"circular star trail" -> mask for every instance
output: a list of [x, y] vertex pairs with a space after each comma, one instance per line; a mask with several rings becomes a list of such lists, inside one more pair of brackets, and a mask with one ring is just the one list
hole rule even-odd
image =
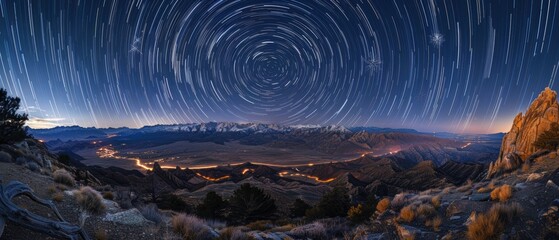
[[390, 1], [355, 0], [327, 1], [285, 0], [234, 1], [180, 0], [146, 1], [9, 1], [0, 1], [0, 86], [21, 97], [24, 110], [30, 113], [32, 127], [47, 127], [77, 124], [85, 126], [109, 127], [216, 121], [263, 122], [286, 124], [332, 124], [350, 126], [408, 127], [426, 131], [481, 132], [506, 131], [514, 115], [527, 107], [531, 100], [546, 86], [557, 88], [557, 74], [559, 67], [559, 1], [426, 1], [412, 0]]

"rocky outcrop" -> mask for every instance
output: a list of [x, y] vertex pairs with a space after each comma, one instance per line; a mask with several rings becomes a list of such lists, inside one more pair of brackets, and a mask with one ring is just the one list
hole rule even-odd
[[[519, 167], [521, 163], [527, 159], [531, 155], [535, 153], [539, 150], [533, 144], [540, 135], [551, 127], [552, 123], [559, 123], [559, 104], [557, 101], [557, 93], [549, 88], [546, 88], [532, 103], [524, 116], [520, 112], [515, 118], [511, 130], [504, 136], [499, 156], [496, 162], [490, 164], [488, 173], [488, 177], [491, 177], [502, 172], [513, 170]], [[516, 160], [520, 159], [520, 163]]]

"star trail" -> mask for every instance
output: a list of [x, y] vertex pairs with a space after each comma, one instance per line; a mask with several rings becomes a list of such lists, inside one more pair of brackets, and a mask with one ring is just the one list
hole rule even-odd
[[30, 114], [32, 127], [51, 127], [61, 125], [108, 127], [219, 121], [358, 126], [407, 127], [423, 131], [490, 132], [507, 131], [514, 116], [527, 107], [533, 98], [547, 86], [556, 89], [559, 69], [559, 1], [419, 0], [382, 1], [372, 0], [221, 0], [171, 0], [149, 1], [58, 0], [46, 1], [0, 0], [0, 86], [22, 99], [22, 108]]

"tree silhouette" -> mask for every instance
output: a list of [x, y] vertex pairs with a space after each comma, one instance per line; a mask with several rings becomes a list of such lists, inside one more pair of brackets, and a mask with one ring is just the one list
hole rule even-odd
[[336, 187], [329, 192], [324, 195], [321, 199], [317, 206], [321, 211], [323, 216], [328, 217], [346, 216], [351, 204], [347, 189], [342, 187]]
[[196, 215], [203, 218], [210, 219], [223, 219], [225, 216], [224, 211], [227, 206], [227, 202], [222, 199], [222, 197], [215, 192], [211, 191], [207, 193], [205, 198], [202, 203], [198, 205], [196, 211]]
[[313, 208], [312, 207], [301, 199], [296, 199], [290, 209], [290, 215], [293, 217], [304, 217], [307, 210], [311, 208]]
[[0, 88], [0, 144], [5, 143], [12, 143], [16, 142], [21, 141], [27, 136], [25, 129], [23, 127], [28, 118], [27, 114], [21, 114], [17, 113], [20, 106], [20, 99], [17, 97], [10, 97], [5, 89]]
[[251, 222], [257, 220], [275, 219], [275, 212], [277, 208], [275, 204], [275, 200], [271, 198], [268, 194], [265, 194], [261, 189], [251, 186], [248, 182], [240, 186], [233, 194], [229, 201], [231, 210], [230, 216], [230, 222], [234, 224]]
[[539, 149], [546, 149], [554, 151], [559, 147], [559, 124], [557, 123], [552, 123], [550, 129], [546, 131], [543, 132], [536, 140], [533, 144], [533, 146]]

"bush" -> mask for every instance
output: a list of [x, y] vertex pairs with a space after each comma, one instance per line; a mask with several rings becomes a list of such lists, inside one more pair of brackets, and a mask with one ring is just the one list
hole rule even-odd
[[260, 220], [267, 220], [276, 218], [275, 214], [276, 210], [275, 200], [271, 198], [268, 194], [265, 194], [262, 190], [247, 183], [245, 183], [235, 190], [229, 201], [231, 210], [230, 219], [231, 223], [245, 223]]
[[290, 231], [291, 234], [295, 236], [299, 239], [304, 239], [308, 238], [313, 239], [326, 239], [327, 237], [326, 229], [322, 223], [318, 222], [313, 222], [313, 223], [301, 226], [294, 228]]
[[296, 199], [290, 209], [290, 216], [293, 217], [301, 217], [305, 216], [307, 210], [311, 208], [313, 208], [312, 207], [301, 199]]
[[274, 226], [270, 220], [261, 220], [253, 222], [252, 222], [246, 225], [249, 229], [254, 230], [262, 231], [270, 229], [274, 227]]
[[10, 154], [3, 151], [0, 151], [0, 162], [8, 162], [6, 163], [12, 162], [12, 156]]
[[500, 187], [496, 188], [493, 191], [492, 190], [490, 195], [492, 200], [499, 200], [500, 202], [504, 202], [511, 198], [512, 194], [512, 187], [509, 185], [505, 184]]
[[188, 213], [192, 211], [192, 210], [191, 206], [179, 197], [173, 194], [165, 194], [160, 197], [158, 202], [157, 203], [158, 208], [162, 209], [171, 210], [179, 212], [184, 212]]
[[69, 166], [71, 162], [71, 159], [69, 155], [65, 154], [59, 154], [58, 157], [58, 162], [63, 164]]
[[60, 192], [56, 192], [52, 194], [52, 200], [56, 201], [57, 202], [62, 202], [64, 198], [64, 193]]
[[103, 198], [105, 199], [112, 200], [114, 199], [114, 195], [112, 191], [107, 191], [103, 192]]
[[73, 186], [75, 185], [75, 181], [73, 177], [70, 174], [70, 173], [63, 169], [58, 169], [60, 170], [56, 170], [53, 174], [53, 177], [55, 182], [63, 184], [69, 186]]
[[428, 218], [436, 214], [436, 210], [435, 209], [432, 205], [426, 204], [422, 204], [418, 206], [415, 212], [416, 212], [417, 217], [426, 218]]
[[435, 217], [425, 222], [425, 226], [428, 227], [432, 226], [434, 230], [435, 231], [439, 231], [442, 224], [442, 218], [439, 216], [435, 216]]
[[403, 207], [400, 212], [399, 218], [403, 221], [408, 222], [408, 223], [413, 221], [414, 220], [416, 215], [415, 210], [412, 205], [408, 205], [408, 206]]
[[142, 214], [146, 219], [151, 221], [157, 224], [159, 224], [163, 222], [163, 217], [160, 211], [155, 204], [150, 204], [143, 206], [139, 209]]
[[99, 214], [105, 212], [105, 206], [102, 201], [102, 197], [99, 192], [96, 191], [90, 187], [86, 186], [87, 187], [82, 187], [78, 190], [75, 191], [75, 196], [78, 203], [82, 209], [92, 214]]
[[349, 209], [347, 214], [350, 221], [354, 223], [359, 223], [363, 222], [369, 218], [371, 214], [369, 210], [368, 212], [362, 204], [357, 204], [359, 205], [353, 206]]
[[222, 211], [228, 206], [227, 202], [222, 199], [222, 197], [215, 192], [210, 190], [206, 195], [202, 203], [197, 206], [196, 211], [196, 215], [203, 218], [212, 219], [223, 219], [225, 216]]
[[434, 208], [438, 209], [440, 207], [441, 203], [441, 197], [442, 196], [438, 195], [431, 198], [431, 204], [432, 204]]
[[550, 129], [547, 130], [542, 133], [536, 140], [532, 145], [538, 149], [547, 149], [553, 151], [557, 150], [559, 146], [559, 124], [555, 122], [551, 124]]
[[520, 214], [522, 210], [518, 203], [508, 204], [499, 203], [492, 206], [490, 210], [485, 214], [481, 214], [477, 215], [474, 221], [468, 225], [467, 237], [471, 240], [497, 239], [504, 230], [506, 224], [510, 223], [514, 217]]
[[32, 171], [34, 172], [38, 172], [40, 170], [40, 166], [35, 162], [34, 161], [30, 161], [27, 165], [27, 168]]
[[220, 236], [216, 239], [219, 240], [252, 240], [253, 238], [249, 236], [238, 228], [230, 227], [229, 227], [220, 231]]
[[350, 199], [346, 188], [336, 187], [329, 192], [324, 195], [321, 199], [317, 206], [323, 216], [328, 217], [345, 217], [350, 207]]
[[200, 240], [209, 239], [213, 239], [214, 236], [211, 233], [211, 229], [206, 225], [204, 221], [194, 216], [182, 213], [177, 215], [172, 218], [171, 223], [174, 231], [182, 236], [186, 240], [195, 240], [202, 239]]
[[388, 198], [383, 198], [383, 199], [379, 201], [376, 207], [376, 210], [382, 213], [386, 211], [390, 206], [390, 199]]
[[7, 144], [18, 142], [24, 140], [27, 135], [26, 131], [23, 127], [28, 118], [27, 114], [21, 114], [17, 113], [20, 106], [20, 99], [17, 97], [10, 97], [5, 89], [0, 88], [0, 144], [8, 143]]
[[104, 229], [98, 228], [97, 230], [96, 228], [94, 235], [95, 233], [94, 238], [96, 240], [107, 240], [108, 238], [106, 231]]

